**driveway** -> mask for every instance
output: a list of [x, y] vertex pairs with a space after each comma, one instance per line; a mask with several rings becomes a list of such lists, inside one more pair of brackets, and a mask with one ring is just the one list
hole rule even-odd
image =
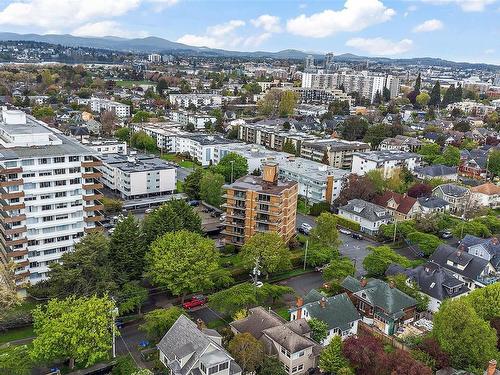
[[177, 180], [182, 181], [184, 181], [188, 175], [192, 173], [194, 171], [191, 169], [178, 166], [177, 169]]
[[[361, 276], [367, 274], [363, 267], [362, 263], [369, 251], [367, 249], [368, 246], [375, 246], [378, 244], [367, 239], [359, 240], [355, 239], [348, 235], [343, 234], [339, 232], [339, 237], [342, 243], [339, 248], [340, 254], [347, 257], [352, 260], [355, 266], [356, 270], [356, 276]], [[297, 227], [299, 227], [302, 223], [306, 223], [314, 227], [316, 226], [315, 219], [314, 217], [309, 216], [298, 213], [297, 216]]]
[[281, 281], [276, 284], [286, 286], [293, 288], [298, 295], [304, 296], [308, 293], [313, 289], [317, 289], [321, 287], [324, 283], [321, 272], [313, 272], [297, 276]]

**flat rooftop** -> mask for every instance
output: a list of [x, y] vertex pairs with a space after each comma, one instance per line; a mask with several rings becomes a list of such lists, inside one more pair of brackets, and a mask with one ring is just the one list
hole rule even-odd
[[240, 143], [239, 141], [235, 140], [231, 140], [215, 134], [196, 134], [188, 133], [186, 134], [180, 135], [181, 138], [185, 138], [190, 139], [199, 143], [202, 145], [208, 145], [229, 144]]
[[225, 189], [226, 188], [238, 190], [249, 190], [259, 192], [266, 194], [277, 195], [281, 194], [284, 191], [298, 184], [294, 181], [283, 181], [279, 180], [275, 183], [266, 182], [259, 176], [248, 175], [238, 179], [233, 184], [225, 185]]
[[135, 155], [109, 154], [99, 155], [99, 157], [104, 163], [128, 173], [134, 172], [155, 171], [170, 169], [176, 169], [173, 165], [163, 160], [152, 155], [139, 154]]
[[370, 151], [368, 152], [357, 152], [354, 154], [364, 159], [376, 162], [379, 162], [393, 160], [403, 160], [420, 157], [418, 154], [401, 151]]
[[346, 151], [355, 149], [364, 148], [368, 149], [371, 147], [367, 143], [354, 141], [349, 141], [337, 139], [316, 139], [318, 140], [308, 141], [304, 142], [303, 147], [310, 148], [315, 150], [324, 151], [328, 149], [335, 151], [340, 151], [344, 150]]

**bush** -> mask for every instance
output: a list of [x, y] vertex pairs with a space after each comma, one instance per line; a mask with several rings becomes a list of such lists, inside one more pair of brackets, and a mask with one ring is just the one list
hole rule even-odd
[[325, 202], [321, 202], [317, 203], [314, 203], [311, 207], [309, 211], [309, 214], [312, 216], [318, 216], [323, 212], [329, 212], [331, 207], [329, 203]]
[[225, 254], [234, 254], [236, 251], [236, 247], [232, 244], [225, 244], [223, 248], [222, 247], [222, 252]]
[[355, 231], [360, 231], [361, 229], [360, 224], [356, 222], [345, 218], [338, 215], [333, 215], [336, 217], [338, 225]]
[[407, 239], [413, 244], [418, 245], [419, 249], [423, 252], [425, 256], [430, 256], [442, 242], [438, 237], [432, 234], [417, 232], [413, 232], [408, 234]]

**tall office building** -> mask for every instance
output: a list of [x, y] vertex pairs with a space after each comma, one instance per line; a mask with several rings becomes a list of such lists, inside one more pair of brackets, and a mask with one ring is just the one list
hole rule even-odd
[[325, 68], [328, 70], [332, 70], [334, 67], [334, 55], [332, 52], [325, 54]]
[[305, 70], [313, 69], [314, 67], [314, 57], [311, 55], [307, 55], [305, 59]]
[[50, 264], [58, 261], [64, 253], [72, 251], [76, 242], [88, 232], [100, 230], [99, 222], [104, 218], [101, 213], [103, 206], [100, 200], [103, 196], [99, 190], [103, 187], [97, 180], [101, 175], [95, 169], [101, 162], [93, 158], [94, 151], [87, 148], [21, 111], [2, 109], [0, 124], [0, 261], [6, 262], [13, 260], [15, 264], [15, 280], [20, 289], [27, 285], [46, 279]]
[[277, 232], [287, 243], [295, 234], [296, 210], [298, 191], [298, 184], [294, 181], [278, 181], [278, 163], [270, 163], [263, 166], [262, 177], [247, 175], [226, 186], [226, 202], [223, 206], [226, 210], [226, 218], [224, 234], [226, 243], [241, 246], [256, 233], [263, 232]]

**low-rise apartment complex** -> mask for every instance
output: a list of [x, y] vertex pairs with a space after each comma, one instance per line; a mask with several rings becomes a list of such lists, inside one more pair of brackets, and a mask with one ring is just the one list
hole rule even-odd
[[109, 111], [114, 112], [117, 117], [121, 118], [125, 118], [130, 117], [130, 107], [129, 105], [107, 99], [104, 99], [92, 97], [93, 98], [85, 99], [82, 98], [78, 99], [78, 105], [89, 105], [91, 110], [96, 113], [100, 113], [104, 111]]
[[328, 161], [328, 164], [333, 167], [342, 169], [351, 170], [353, 155], [356, 152], [369, 151], [370, 147], [367, 143], [351, 141], [347, 141], [338, 139], [320, 139], [322, 140], [307, 141], [303, 143], [300, 152], [300, 156], [304, 158], [319, 162], [324, 162]]
[[277, 232], [286, 243], [295, 235], [296, 221], [296, 211], [298, 183], [291, 181], [278, 181], [278, 165], [269, 163], [263, 169], [262, 177], [247, 175], [226, 186], [226, 203], [222, 205], [226, 211], [225, 228], [223, 232], [226, 243], [241, 246], [248, 239], [258, 232]]
[[421, 157], [417, 154], [400, 151], [373, 151], [369, 152], [361, 152], [353, 154], [352, 169], [351, 168], [352, 173], [359, 175], [363, 175], [372, 170], [381, 170], [383, 178], [390, 178], [396, 171], [400, 171], [403, 167], [412, 172], [420, 163]]

